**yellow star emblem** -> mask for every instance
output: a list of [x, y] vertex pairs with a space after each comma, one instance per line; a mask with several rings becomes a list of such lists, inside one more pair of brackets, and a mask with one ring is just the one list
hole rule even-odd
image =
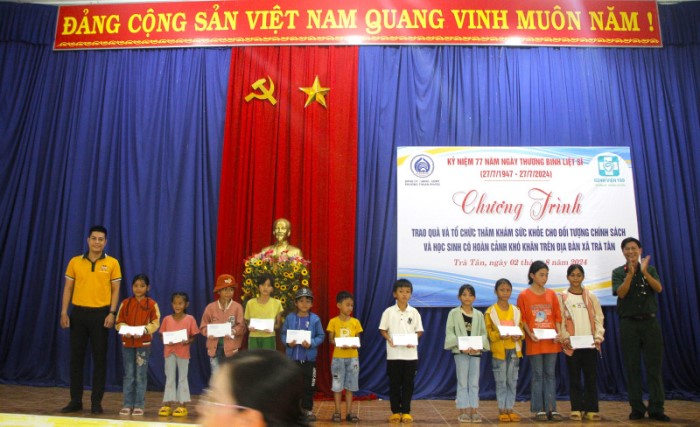
[[322, 88], [318, 76], [316, 76], [313, 85], [310, 87], [300, 87], [299, 89], [308, 95], [305, 105], [305, 109], [309, 105], [314, 101], [316, 101], [321, 104], [324, 108], [328, 108], [327, 107], [325, 99], [325, 95], [330, 91], [330, 88]]

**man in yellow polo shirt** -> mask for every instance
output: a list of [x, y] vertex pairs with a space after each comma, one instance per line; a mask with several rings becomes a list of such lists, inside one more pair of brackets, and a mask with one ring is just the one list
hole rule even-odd
[[[90, 228], [87, 241], [89, 249], [85, 254], [76, 256], [71, 259], [66, 270], [60, 322], [62, 328], [70, 328], [70, 391], [71, 399], [68, 405], [60, 411], [64, 413], [82, 411], [83, 375], [87, 345], [90, 341], [93, 358], [93, 387], [91, 397], [91, 413], [96, 414], [104, 413], [101, 403], [105, 388], [108, 341], [108, 332], [114, 325], [119, 296], [121, 273], [119, 262], [114, 258], [106, 255], [104, 251], [107, 241], [107, 229], [103, 226], [97, 225]], [[72, 301], [73, 307], [69, 316], [68, 307]]]

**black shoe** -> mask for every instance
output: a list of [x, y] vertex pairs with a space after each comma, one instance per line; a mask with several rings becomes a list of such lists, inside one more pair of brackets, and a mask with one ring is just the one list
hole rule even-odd
[[629, 419], [632, 420], [639, 420], [644, 418], [645, 414], [644, 412], [636, 411], [637, 410], [632, 410], [632, 411], [629, 415]]
[[655, 414], [649, 414], [649, 418], [658, 421], [666, 422], [670, 422], [671, 420], [668, 416], [663, 413], [657, 413]]
[[100, 403], [93, 403], [91, 409], [91, 413], [94, 414], [100, 414], [104, 413], [102, 406]]
[[75, 412], [82, 411], [83, 407], [81, 402], [75, 402], [71, 401], [68, 405], [62, 408], [60, 412], [63, 413], [71, 413]]

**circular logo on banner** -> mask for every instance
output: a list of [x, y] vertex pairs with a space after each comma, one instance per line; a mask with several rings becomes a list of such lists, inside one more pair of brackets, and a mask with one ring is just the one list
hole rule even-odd
[[434, 169], [434, 163], [432, 159], [428, 156], [424, 154], [421, 154], [414, 157], [411, 162], [411, 170], [414, 175], [419, 178], [426, 178], [432, 174]]

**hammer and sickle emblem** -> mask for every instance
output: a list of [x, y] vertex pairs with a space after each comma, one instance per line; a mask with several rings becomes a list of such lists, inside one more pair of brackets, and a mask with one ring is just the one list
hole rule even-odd
[[269, 84], [269, 89], [265, 86], [266, 80], [264, 77], [256, 81], [251, 85], [254, 90], [260, 93], [252, 92], [245, 97], [245, 102], [250, 102], [253, 98], [263, 100], [268, 100], [274, 106], [277, 102], [273, 95], [275, 88], [274, 84], [271, 78], [268, 75], [267, 80]]

